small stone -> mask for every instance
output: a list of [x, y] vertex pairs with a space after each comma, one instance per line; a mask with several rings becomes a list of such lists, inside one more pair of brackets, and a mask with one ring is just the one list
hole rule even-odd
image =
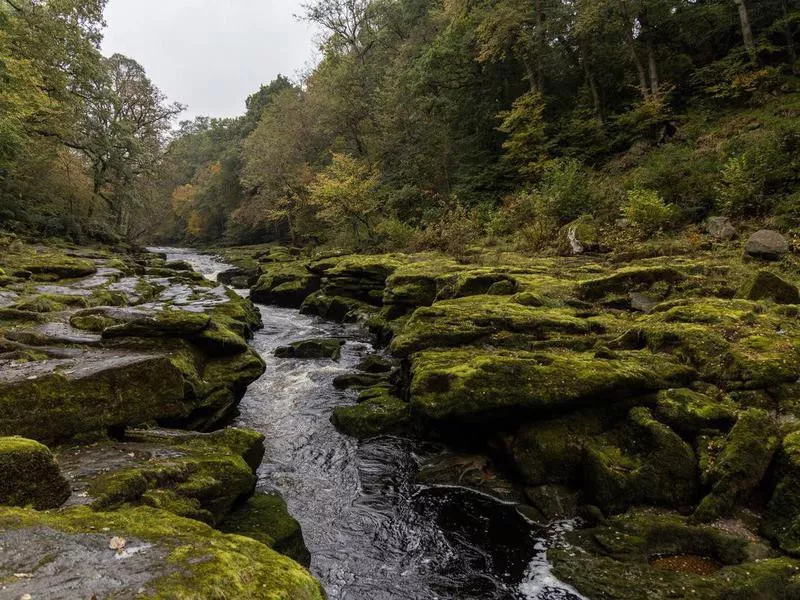
[[718, 216], [712, 216], [707, 219], [705, 225], [706, 232], [713, 237], [719, 240], [725, 241], [729, 241], [737, 236], [737, 232], [730, 220], [726, 217]]
[[115, 550], [119, 555], [123, 552], [127, 542], [124, 538], [117, 536], [113, 536], [109, 542], [109, 549]]
[[775, 260], [789, 252], [789, 245], [787, 240], [783, 235], [776, 231], [772, 230], [760, 230], [753, 234], [748, 240], [745, 249], [746, 254], [754, 257], [769, 260]]

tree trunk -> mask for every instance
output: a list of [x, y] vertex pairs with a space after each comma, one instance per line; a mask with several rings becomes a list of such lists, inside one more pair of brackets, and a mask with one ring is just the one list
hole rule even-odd
[[655, 56], [651, 42], [648, 41], [647, 46], [649, 70], [651, 90], [652, 94], [655, 96], [659, 95], [660, 88], [658, 72]]
[[792, 27], [788, 17], [789, 17], [789, 13], [788, 0], [782, 0], [782, 9], [785, 22], [785, 27], [784, 27], [787, 46], [787, 50], [789, 62], [792, 73], [796, 73], [796, 66], [797, 58], [794, 43]]
[[538, 91], [542, 92], [543, 86], [543, 64], [542, 57], [544, 53], [544, 45], [543, 40], [544, 38], [543, 23], [542, 0], [536, 0], [536, 6], [535, 15], [536, 23], [536, 60], [537, 82]]
[[642, 63], [636, 50], [635, 40], [632, 31], [628, 31], [626, 40], [631, 56], [633, 62], [638, 74], [640, 91], [642, 95], [642, 98], [646, 100], [649, 96], [647, 77], [644, 65]]
[[592, 98], [594, 110], [596, 115], [602, 123], [604, 120], [601, 99], [593, 73], [588, 61], [587, 54], [582, 43], [579, 47], [580, 51], [579, 60], [584, 71], [586, 83], [590, 91]]
[[744, 0], [732, 0], [738, 9], [744, 45], [752, 60], [755, 61], [756, 55], [756, 51], [754, 39], [747, 8]]

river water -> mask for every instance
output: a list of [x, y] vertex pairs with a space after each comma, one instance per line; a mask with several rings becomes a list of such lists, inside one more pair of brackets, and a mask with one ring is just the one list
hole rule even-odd
[[[426, 455], [438, 449], [424, 442], [386, 436], [362, 442], [340, 434], [328, 421], [334, 407], [355, 402], [354, 394], [333, 388], [332, 378], [351, 371], [364, 355], [375, 352], [363, 330], [355, 325], [339, 325], [301, 314], [297, 310], [260, 306], [264, 326], [250, 342], [266, 361], [266, 373], [247, 390], [235, 425], [259, 431], [265, 435], [266, 456], [258, 472], [258, 490], [279, 492], [285, 499], [293, 516], [300, 522], [312, 558], [311, 571], [322, 582], [331, 600], [581, 600], [581, 595], [551, 576], [545, 552], [571, 524], [557, 523], [546, 529], [536, 528], [522, 518], [513, 507], [465, 489], [418, 485], [413, 476]], [[280, 359], [273, 356], [274, 349], [294, 341], [318, 337], [345, 338], [341, 361]], [[214, 257], [176, 248], [152, 249], [168, 253], [169, 260], [184, 259], [212, 280], [228, 266]]]

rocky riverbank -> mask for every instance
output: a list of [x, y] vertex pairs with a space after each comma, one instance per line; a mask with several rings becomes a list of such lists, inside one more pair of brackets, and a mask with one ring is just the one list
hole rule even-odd
[[260, 315], [250, 301], [192, 271], [190, 265], [131, 248], [78, 248], [56, 243], [34, 244], [4, 235], [0, 239], [0, 437], [0, 461], [4, 474], [0, 489], [0, 588], [4, 597], [280, 598], [323, 599], [321, 587], [297, 561], [309, 561], [299, 528], [278, 497], [253, 494], [256, 470], [264, 451], [260, 433], [222, 427], [232, 419], [246, 387], [263, 373], [264, 363], [245, 341], [260, 324]]
[[[291, 249], [269, 246], [225, 250], [228, 260], [237, 266], [220, 278], [251, 289], [251, 298], [339, 321], [362, 320], [388, 348], [398, 367], [346, 377], [336, 383], [361, 389], [357, 404], [336, 409], [332, 419], [341, 430], [359, 437], [405, 432], [445, 440], [467, 455], [487, 456], [515, 482], [521, 499], [518, 509], [535, 522], [579, 516], [587, 527], [567, 534], [563, 544], [548, 553], [556, 574], [590, 598], [793, 598], [800, 595], [800, 468], [797, 449], [800, 432], [800, 330], [798, 324], [797, 260], [785, 244], [771, 253], [753, 252], [750, 243], [708, 237], [691, 246], [667, 245], [622, 255], [533, 258], [497, 251], [475, 253], [466, 265], [438, 255], [304, 256]], [[454, 482], [491, 489], [491, 477], [482, 477], [481, 459], [456, 460]], [[434, 479], [452, 477], [453, 468], [444, 468]]]

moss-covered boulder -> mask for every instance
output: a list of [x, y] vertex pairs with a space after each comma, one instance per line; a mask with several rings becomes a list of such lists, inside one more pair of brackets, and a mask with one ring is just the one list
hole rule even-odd
[[300, 524], [289, 513], [285, 501], [277, 494], [257, 493], [243, 505], [229, 515], [220, 526], [221, 531], [250, 537], [307, 567], [310, 563], [311, 556], [305, 544]]
[[235, 505], [250, 495], [255, 485], [255, 468], [245, 460], [257, 444], [262, 449], [263, 435], [245, 430], [228, 430], [210, 434], [157, 431], [139, 431], [130, 441], [99, 444], [87, 447], [66, 447], [60, 450], [65, 468], [81, 498], [97, 510], [107, 510], [134, 505], [146, 505], [170, 511], [180, 516], [192, 518], [214, 525], [221, 522]]
[[337, 429], [348, 435], [362, 439], [388, 434], [404, 433], [410, 429], [411, 423], [409, 404], [394, 396], [387, 389], [378, 394], [353, 406], [344, 406], [335, 408], [331, 417], [331, 421]]
[[0, 445], [0, 504], [10, 506], [31, 506], [36, 509], [47, 509], [59, 507], [70, 496], [70, 486], [59, 470], [58, 462], [47, 447], [35, 441], [18, 437], [1, 437]]
[[169, 356], [130, 352], [111, 352], [93, 350], [79, 353], [74, 359], [54, 359], [18, 364], [12, 369], [0, 370], [0, 434], [10, 435], [17, 434], [42, 441], [63, 440], [81, 433], [100, 431], [113, 426], [139, 424], [159, 418], [184, 415], [190, 411], [183, 374]]
[[628, 293], [648, 289], [657, 284], [674, 285], [684, 280], [685, 276], [682, 272], [674, 268], [665, 266], [653, 266], [649, 267], [629, 267], [621, 269], [609, 275], [582, 281], [578, 285], [577, 290], [580, 297], [589, 300], [598, 300], [609, 294]]
[[299, 308], [307, 296], [320, 289], [321, 281], [319, 277], [309, 272], [304, 262], [293, 262], [289, 263], [277, 263], [266, 268], [266, 272], [258, 280], [250, 290], [250, 297], [253, 302], [264, 304], [272, 304], [285, 307]]
[[673, 598], [694, 598], [700, 600], [744, 600], [755, 598], [766, 600], [785, 600], [800, 595], [800, 562], [774, 555], [766, 544], [740, 525], [728, 531], [714, 527], [689, 524], [684, 516], [642, 509], [615, 517], [600, 526], [568, 533], [562, 546], [548, 550], [547, 555], [557, 577], [573, 586], [586, 597], [614, 600], [659, 600]]
[[414, 411], [426, 419], [456, 421], [472, 421], [495, 417], [528, 415], [545, 417], [592, 403], [610, 404], [641, 394], [679, 385], [694, 378], [693, 370], [670, 360], [667, 356], [641, 352], [620, 352], [610, 359], [597, 359], [594, 353], [560, 351], [534, 352], [499, 350], [456, 349], [424, 351], [412, 356], [411, 404]]
[[597, 223], [593, 217], [589, 215], [582, 215], [582, 216], [563, 227], [559, 231], [556, 242], [556, 249], [561, 256], [579, 255], [589, 252], [593, 252], [598, 250], [600, 246], [600, 238], [599, 229]]
[[338, 296], [330, 296], [320, 291], [313, 293], [305, 298], [300, 308], [302, 314], [308, 314], [317, 315], [327, 320], [339, 322], [355, 321], [360, 314], [366, 314], [375, 309], [361, 301], [356, 299]]
[[692, 448], [668, 427], [654, 419], [649, 409], [638, 407], [631, 410], [628, 421], [621, 427], [587, 442], [584, 448], [583, 478], [589, 501], [603, 509], [607, 513], [617, 513], [639, 504], [661, 506], [670, 508], [692, 505], [697, 493], [697, 463]]
[[[254, 598], [305, 600], [322, 600], [326, 597], [319, 583], [300, 565], [257, 541], [241, 536], [223, 534], [204, 524], [151, 508], [127, 509], [104, 513], [81, 507], [58, 512], [46, 513], [22, 509], [0, 509], [0, 563], [6, 566], [2, 574], [4, 594], [10, 597], [76, 597], [121, 598], [134, 597], [153, 600], [222, 598], [242, 600]], [[13, 574], [24, 573], [24, 578]]]
[[576, 316], [574, 310], [567, 308], [553, 308], [525, 306], [506, 298], [483, 295], [438, 302], [432, 306], [417, 309], [390, 345], [394, 354], [403, 356], [429, 348], [455, 347], [486, 342], [498, 346], [524, 347], [533, 341], [550, 339], [573, 335], [585, 336], [594, 332], [602, 331], [602, 325]]
[[777, 542], [782, 550], [794, 556], [800, 557], [800, 430], [786, 436], [782, 442], [778, 458], [776, 472], [776, 485], [768, 506], [763, 526], [764, 533], [769, 537]]
[[763, 479], [780, 443], [777, 426], [768, 413], [764, 410], [752, 408], [743, 412], [727, 437], [722, 452], [710, 470], [709, 479], [712, 485], [712, 490], [697, 507], [693, 516], [697, 521], [710, 521], [720, 516], [725, 516], [730, 513], [736, 503], [745, 501]]
[[338, 360], [341, 356], [341, 349], [345, 342], [345, 340], [330, 338], [315, 339], [303, 340], [291, 343], [289, 346], [280, 347], [275, 350], [275, 356], [281, 358], [310, 359], [320, 359], [327, 358], [333, 360]]
[[15, 265], [17, 269], [27, 271], [35, 276], [50, 276], [61, 279], [77, 278], [92, 275], [97, 272], [97, 268], [91, 260], [66, 255], [58, 253], [37, 253], [23, 258]]
[[776, 303], [781, 304], [800, 304], [800, 292], [797, 287], [775, 274], [769, 271], [761, 270], [749, 280], [740, 292], [740, 296], [749, 300], [771, 300]]
[[685, 388], [677, 388], [659, 391], [654, 410], [659, 419], [684, 436], [692, 438], [704, 430], [711, 429], [718, 429], [726, 431], [736, 422], [737, 417], [736, 408], [730, 401], [723, 398], [712, 398], [707, 395]]

